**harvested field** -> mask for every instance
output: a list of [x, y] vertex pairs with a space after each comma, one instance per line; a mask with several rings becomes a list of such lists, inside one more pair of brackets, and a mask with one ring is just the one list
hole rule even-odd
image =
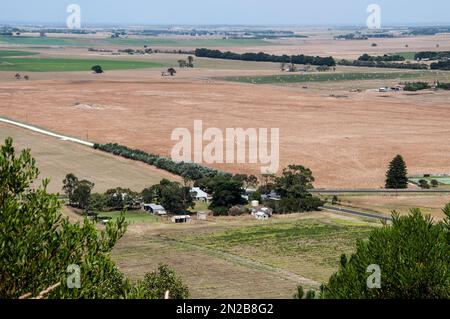
[[[345, 93], [346, 98], [319, 94], [295, 88], [227, 83], [204, 80], [168, 78], [150, 78], [140, 81], [41, 81], [0, 83], [0, 114], [68, 135], [85, 138], [88, 132], [89, 140], [102, 143], [115, 142], [162, 155], [169, 155], [174, 144], [170, 139], [172, 130], [176, 128], [187, 128], [193, 132], [193, 120], [203, 120], [204, 127], [280, 128], [280, 159], [283, 166], [294, 163], [305, 165], [313, 170], [317, 187], [381, 187], [384, 183], [384, 177], [388, 162], [399, 152], [407, 161], [410, 175], [426, 172], [433, 174], [450, 172], [449, 153], [446, 144], [450, 137], [450, 130], [442, 120], [450, 116], [449, 92], [426, 92], [414, 94], [400, 93]], [[242, 164], [226, 165], [217, 163], [216, 168], [237, 172], [259, 173], [259, 166]], [[89, 108], [76, 105], [102, 106]]]

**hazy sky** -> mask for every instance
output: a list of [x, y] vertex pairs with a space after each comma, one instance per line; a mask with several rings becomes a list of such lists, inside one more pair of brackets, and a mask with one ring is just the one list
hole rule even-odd
[[382, 24], [450, 24], [450, 0], [379, 0], [200, 0], [68, 0], [2, 0], [0, 15], [0, 23], [11, 22], [47, 22], [64, 24], [68, 15], [66, 11], [67, 5], [74, 3], [80, 5], [82, 10], [82, 24], [106, 24], [110, 23], [131, 24], [255, 24], [262, 25], [266, 24], [277, 25], [364, 25], [368, 15], [366, 11], [367, 5], [373, 3], [379, 4], [382, 9]]

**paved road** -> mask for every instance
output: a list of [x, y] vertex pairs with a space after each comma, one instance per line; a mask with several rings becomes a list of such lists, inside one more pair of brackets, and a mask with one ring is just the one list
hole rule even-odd
[[404, 189], [400, 190], [382, 189], [312, 189], [309, 193], [333, 194], [352, 194], [369, 193], [392, 194], [419, 194], [442, 193], [450, 193], [450, 189], [445, 190], [441, 189], [432, 189], [428, 190], [414, 189]]
[[373, 218], [385, 220], [392, 220], [392, 218], [387, 216], [375, 214], [373, 213], [368, 213], [345, 208], [342, 208], [330, 206], [323, 206], [318, 208], [325, 210], [336, 212], [346, 213], [348, 214], [355, 215], [361, 217]]
[[2, 117], [0, 117], [0, 122], [8, 124], [13, 125], [26, 129], [42, 134], [47, 135], [53, 137], [59, 138], [60, 140], [73, 142], [79, 144], [91, 147], [95, 146], [93, 145], [95, 144], [88, 141], [87, 141], [71, 137], [58, 134], [49, 131], [33, 126], [25, 124], [12, 120]]

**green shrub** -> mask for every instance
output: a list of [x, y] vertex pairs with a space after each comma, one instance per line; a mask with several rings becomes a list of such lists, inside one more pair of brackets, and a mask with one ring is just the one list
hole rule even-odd
[[164, 299], [166, 293], [168, 290], [170, 299], [187, 299], [189, 296], [189, 292], [188, 288], [184, 285], [182, 281], [177, 275], [173, 269], [166, 265], [160, 265], [157, 270], [151, 273], [145, 275], [145, 277], [142, 283], [145, 292], [143, 297], [150, 299]]
[[430, 88], [430, 85], [426, 82], [407, 82], [405, 85], [404, 90], [407, 91], [416, 91], [428, 89]]
[[[353, 298], [374, 299], [450, 299], [450, 209], [450, 204], [443, 209], [446, 216], [444, 222], [433, 222], [430, 216], [424, 216], [419, 209], [413, 209], [408, 216], [400, 216], [394, 212], [392, 226], [387, 225], [372, 232], [367, 241], [358, 241], [355, 252], [347, 262], [341, 265], [339, 271], [330, 278], [328, 283], [323, 287], [322, 298], [343, 299]], [[367, 270], [369, 265], [378, 265], [381, 270], [381, 288], [369, 289], [367, 283], [369, 274]]]

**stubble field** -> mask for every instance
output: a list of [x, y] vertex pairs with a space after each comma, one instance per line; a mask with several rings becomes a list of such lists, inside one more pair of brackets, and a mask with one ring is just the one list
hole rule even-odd
[[[209, 127], [228, 128], [280, 128], [280, 165], [302, 164], [312, 169], [316, 178], [316, 187], [382, 187], [387, 163], [398, 153], [405, 157], [411, 174], [431, 173], [436, 174], [450, 171], [447, 143], [450, 137], [450, 130], [442, 120], [450, 116], [449, 94], [445, 92], [428, 92], [415, 94], [397, 93], [380, 94], [368, 92], [358, 93], [347, 93], [343, 96], [311, 92], [295, 87], [282, 87], [227, 83], [212, 80], [163, 78], [156, 74], [140, 81], [99, 80], [10, 82], [0, 84], [0, 113], [13, 119], [24, 121], [58, 132], [103, 143], [116, 142], [162, 155], [169, 155], [175, 142], [171, 140], [171, 133], [176, 128], [188, 128], [192, 133], [194, 120], [203, 120], [204, 129]], [[224, 170], [258, 174], [260, 165], [248, 164], [217, 164], [213, 166]]]

